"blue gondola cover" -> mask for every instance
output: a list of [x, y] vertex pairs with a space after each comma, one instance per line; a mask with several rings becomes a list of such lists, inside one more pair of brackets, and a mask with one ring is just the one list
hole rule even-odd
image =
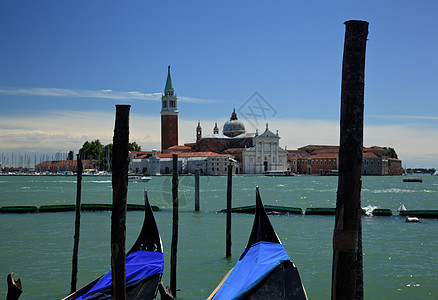
[[[126, 259], [125, 274], [126, 272], [126, 288], [130, 287], [151, 276], [158, 273], [163, 273], [164, 264], [163, 253], [150, 251], [139, 250], [128, 255]], [[77, 299], [99, 299], [101, 295], [111, 293], [112, 277], [112, 271], [110, 271], [103, 276], [88, 292]]]
[[274, 269], [283, 262], [290, 260], [290, 259], [282, 244], [262, 241], [251, 246], [244, 256], [240, 258], [229, 275], [228, 276], [213, 298], [214, 300], [225, 299], [235, 299], [258, 284], [262, 280]]

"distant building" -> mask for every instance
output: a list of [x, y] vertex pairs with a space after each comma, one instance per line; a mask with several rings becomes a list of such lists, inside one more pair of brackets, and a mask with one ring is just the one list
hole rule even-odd
[[262, 174], [274, 172], [283, 172], [288, 171], [287, 158], [287, 151], [283, 149], [279, 146], [279, 138], [278, 132], [275, 134], [270, 131], [267, 123], [265, 132], [260, 135], [254, 135], [253, 142], [254, 146], [243, 151], [243, 158], [242, 162], [244, 174]]
[[184, 145], [188, 147], [193, 151], [198, 152], [214, 152], [222, 154], [230, 154], [230, 151], [238, 156], [236, 158], [239, 162], [244, 149], [253, 146], [253, 139], [256, 133], [247, 133], [244, 125], [237, 117], [235, 110], [234, 110], [230, 118], [223, 126], [222, 135], [220, 132], [216, 122], [212, 134], [202, 135], [202, 129], [199, 121], [196, 130], [196, 139], [185, 143]]
[[[317, 174], [322, 175], [335, 174], [339, 168], [339, 146], [309, 145], [296, 149], [298, 150], [288, 150], [288, 162], [291, 169], [294, 173], [301, 174]], [[389, 158], [386, 150], [378, 146], [368, 147], [364, 147], [363, 152], [362, 171], [362, 175], [402, 175], [401, 161], [397, 159]]]
[[[52, 173], [73, 172], [77, 172], [77, 160], [59, 160], [55, 161], [45, 161], [37, 164], [35, 168], [35, 172], [40, 173]], [[97, 169], [97, 163], [98, 161], [94, 159], [88, 160], [82, 160], [83, 170], [92, 169]]]
[[171, 174], [173, 167], [173, 154], [178, 154], [178, 172], [182, 174], [191, 174], [198, 170], [199, 170], [201, 175], [227, 175], [227, 167], [233, 157], [232, 155], [213, 153], [215, 152], [202, 152], [174, 151], [162, 154], [153, 151], [152, 154], [140, 155], [130, 160], [129, 168], [130, 172], [140, 174], [156, 175], [163, 174]]

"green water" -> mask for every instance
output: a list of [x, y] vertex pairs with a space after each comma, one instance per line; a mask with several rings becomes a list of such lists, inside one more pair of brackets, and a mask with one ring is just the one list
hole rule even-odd
[[[246, 245], [253, 221], [253, 215], [232, 214], [232, 259], [225, 259], [225, 214], [215, 212], [226, 207], [226, 177], [200, 177], [201, 212], [194, 212], [194, 177], [180, 177], [180, 204], [177, 282], [179, 299], [205, 299], [216, 286], [223, 276], [234, 264]], [[363, 217], [364, 282], [366, 299], [438, 299], [438, 219], [425, 219], [418, 223], [406, 223], [401, 216], [387, 217]], [[13, 271], [16, 278], [21, 278], [24, 291], [20, 299], [60, 299], [69, 293], [74, 229], [74, 212], [62, 213], [0, 214], [0, 276], [0, 298], [6, 298], [6, 275]], [[334, 216], [271, 215], [270, 219], [292, 260], [298, 268], [310, 299], [329, 299], [331, 290], [332, 239]], [[308, 207], [334, 207], [336, 201], [337, 177], [296, 176], [292, 177], [239, 177], [233, 177], [233, 206], [252, 205], [255, 201], [255, 186], [259, 185], [264, 204], [292, 206], [304, 209]], [[438, 209], [438, 176], [423, 176], [423, 183], [402, 183], [402, 177], [363, 177], [362, 206], [374, 206], [390, 209], [395, 213], [401, 201], [409, 209]], [[0, 206], [74, 204], [76, 197], [76, 177], [56, 177], [0, 176]], [[81, 224], [78, 286], [82, 286], [110, 269], [110, 238], [111, 212], [82, 212]], [[155, 216], [163, 241], [165, 259], [164, 284], [169, 285], [170, 248], [172, 220], [171, 197], [171, 177], [153, 177], [149, 183], [129, 183], [128, 203], [143, 204], [143, 188], [148, 187], [151, 204], [161, 207]], [[112, 203], [111, 177], [83, 177], [82, 203]], [[134, 243], [142, 224], [143, 212], [130, 211], [127, 215], [127, 250]]]

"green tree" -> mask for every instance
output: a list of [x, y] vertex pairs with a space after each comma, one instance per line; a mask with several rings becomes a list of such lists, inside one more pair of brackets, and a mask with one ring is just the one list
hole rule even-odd
[[129, 151], [141, 151], [141, 146], [139, 146], [135, 141], [131, 143], [129, 143]]
[[391, 158], [393, 158], [397, 159], [398, 157], [396, 152], [395, 149], [394, 149], [390, 147], [383, 147], [383, 149], [384, 149], [388, 152], [388, 156]]
[[102, 154], [103, 146], [99, 140], [99, 139], [96, 140], [91, 142], [91, 143], [87, 141], [83, 144], [83, 146], [79, 151], [80, 154], [83, 159], [99, 159]]
[[74, 152], [73, 151], [69, 151], [68, 153], [67, 160], [74, 160]]
[[[96, 159], [97, 163], [93, 166], [101, 170], [112, 170], [111, 165], [112, 154], [113, 144], [111, 143], [107, 145], [103, 146], [98, 138], [97, 140], [91, 142], [87, 141], [83, 144], [82, 148], [79, 151], [82, 159]], [[129, 151], [141, 151], [141, 147], [135, 141], [129, 144]]]

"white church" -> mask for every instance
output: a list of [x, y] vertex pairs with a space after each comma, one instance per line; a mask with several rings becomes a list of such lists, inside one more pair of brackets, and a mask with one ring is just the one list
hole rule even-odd
[[287, 156], [287, 151], [279, 146], [279, 142], [280, 138], [277, 131], [275, 134], [269, 130], [267, 123], [266, 128], [264, 132], [259, 135], [256, 133], [253, 139], [253, 147], [245, 149], [242, 154], [242, 168], [244, 174], [280, 174], [288, 171]]

